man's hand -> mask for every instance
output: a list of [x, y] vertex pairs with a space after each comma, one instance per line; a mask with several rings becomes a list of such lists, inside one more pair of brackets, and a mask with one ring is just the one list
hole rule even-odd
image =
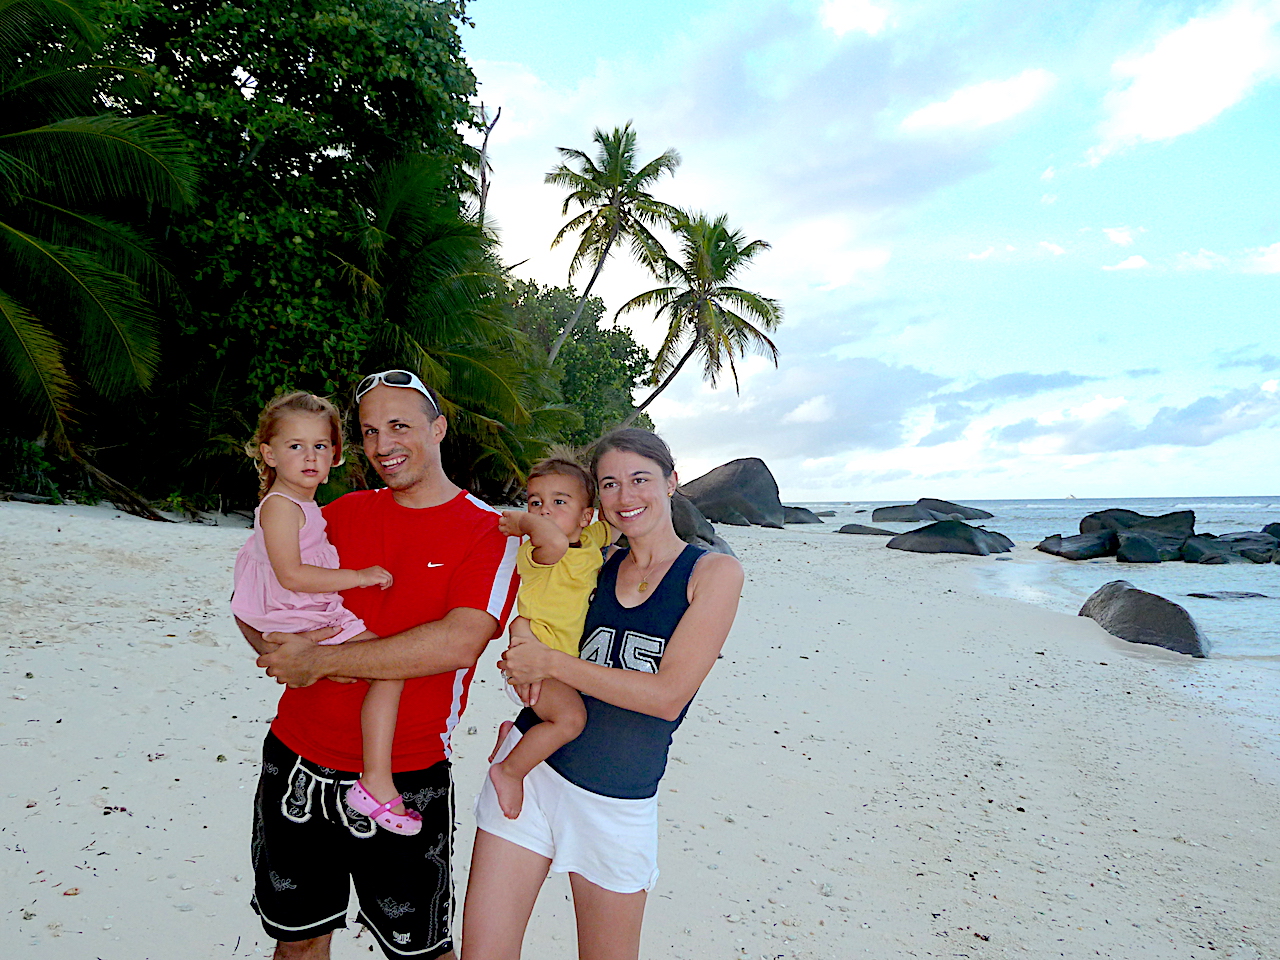
[[329, 639], [341, 631], [331, 627], [298, 634], [270, 633], [263, 635], [263, 642], [272, 649], [258, 657], [256, 663], [280, 683], [286, 684], [290, 687], [306, 687], [324, 677], [317, 648], [318, 641]]

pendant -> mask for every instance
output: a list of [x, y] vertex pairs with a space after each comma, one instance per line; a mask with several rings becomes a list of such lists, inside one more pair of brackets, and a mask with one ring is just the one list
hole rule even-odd
[[638, 591], [642, 593], [646, 592], [648, 588], [647, 580], [642, 580], [638, 586]]

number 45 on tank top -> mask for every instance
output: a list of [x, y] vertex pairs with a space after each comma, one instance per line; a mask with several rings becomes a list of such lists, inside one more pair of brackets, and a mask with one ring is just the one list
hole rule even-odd
[[656, 674], [667, 642], [666, 638], [655, 637], [629, 630], [624, 631], [620, 639], [613, 627], [599, 626], [581, 646], [580, 659], [598, 664]]

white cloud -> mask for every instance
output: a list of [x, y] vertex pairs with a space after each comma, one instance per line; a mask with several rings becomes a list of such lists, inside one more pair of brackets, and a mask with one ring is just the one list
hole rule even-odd
[[1066, 252], [1064, 248], [1057, 244], [1047, 241], [1041, 241], [1038, 246], [1055, 256], [1063, 255]]
[[1261, 273], [1280, 273], [1280, 243], [1276, 243], [1266, 247], [1258, 248], [1248, 251], [1251, 258], [1246, 268], [1246, 272]]
[[1175, 264], [1179, 270], [1211, 270], [1225, 265], [1229, 262], [1227, 257], [1201, 247], [1197, 253], [1193, 254], [1186, 252], [1179, 253]]
[[1131, 246], [1134, 242], [1133, 231], [1127, 227], [1121, 227], [1119, 228], [1102, 228], [1102, 232], [1114, 243], [1121, 246]]
[[761, 257], [753, 269], [753, 282], [761, 289], [793, 285], [828, 292], [868, 278], [881, 272], [892, 257], [888, 248], [860, 246], [856, 227], [846, 217], [823, 217], [794, 223], [777, 239], [767, 257]]
[[818, 395], [803, 402], [783, 417], [782, 421], [788, 423], [821, 423], [830, 420], [835, 413], [826, 395]]
[[1055, 80], [1054, 75], [1043, 69], [1029, 69], [1015, 77], [1002, 81], [987, 81], [960, 89], [945, 100], [928, 105], [907, 116], [901, 123], [901, 130], [912, 132], [930, 132], [953, 129], [979, 129], [1013, 117], [1029, 109], [1048, 92]]
[[1127, 85], [1110, 93], [1104, 102], [1109, 115], [1101, 127], [1102, 142], [1089, 151], [1089, 160], [1095, 165], [1113, 151], [1138, 144], [1171, 139], [1199, 128], [1247, 96], [1260, 81], [1280, 74], [1280, 36], [1274, 28], [1280, 20], [1280, 5], [1273, 0], [1235, 0], [1190, 21], [1159, 39], [1148, 52], [1130, 55], [1114, 62], [1113, 74], [1128, 81]]
[[824, 28], [831, 30], [839, 38], [850, 32], [862, 32], [874, 37], [882, 31], [886, 23], [889, 12], [886, 8], [875, 5], [868, 0], [824, 0], [818, 14]]
[[1054, 167], [1050, 165], [1040, 176], [1040, 180], [1047, 182], [1053, 180], [1056, 175], [1056, 171]]
[[1047, 193], [1041, 196], [1040, 202], [1045, 205], [1051, 205], [1057, 202], [1058, 196], [1055, 194], [1049, 194]]
[[1139, 255], [1134, 255], [1113, 266], [1102, 266], [1103, 271], [1109, 271], [1132, 270], [1145, 268], [1149, 266], [1148, 261], [1143, 257]]
[[1261, 385], [1261, 390], [1267, 393], [1277, 393], [1280, 389], [1280, 380], [1273, 379], [1263, 382]]
[[994, 247], [988, 247], [988, 248], [979, 253], [971, 253], [966, 256], [970, 260], [984, 260], [990, 257], [994, 253], [995, 249]]

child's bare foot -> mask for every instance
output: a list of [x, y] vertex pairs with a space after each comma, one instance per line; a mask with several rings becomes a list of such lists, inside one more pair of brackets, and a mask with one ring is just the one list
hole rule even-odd
[[500, 807], [507, 818], [516, 819], [520, 814], [523, 802], [523, 779], [507, 772], [502, 763], [491, 764], [489, 772], [490, 779], [494, 786]]
[[495, 745], [488, 758], [489, 762], [492, 763], [495, 757], [500, 750], [507, 736], [514, 725], [513, 721], [508, 720], [501, 723]]
[[[381, 804], [391, 800], [399, 795], [392, 778], [388, 776], [373, 776], [367, 775], [361, 777], [361, 782], [369, 795], [373, 797]], [[401, 816], [407, 814], [403, 804], [398, 803], [393, 807], [388, 812]]]

